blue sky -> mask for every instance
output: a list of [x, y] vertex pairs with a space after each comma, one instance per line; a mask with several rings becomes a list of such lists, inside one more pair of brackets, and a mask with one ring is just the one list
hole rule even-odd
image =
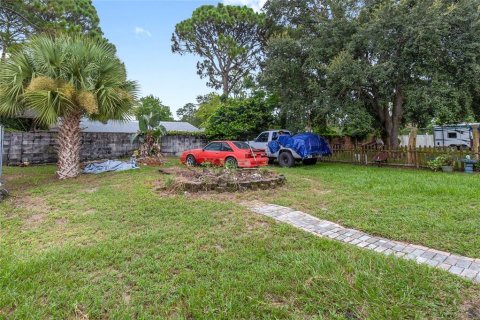
[[[141, 96], [152, 94], [158, 97], [167, 105], [171, 107], [172, 113], [176, 116], [176, 110], [189, 102], [195, 102], [198, 95], [209, 93], [214, 90], [206, 86], [206, 81], [199, 78], [196, 72], [196, 63], [199, 58], [192, 55], [180, 55], [171, 53], [171, 37], [175, 24], [190, 17], [192, 12], [198, 7], [205, 4], [215, 4], [219, 1], [199, 0], [93, 0], [100, 19], [101, 26], [106, 38], [116, 45], [118, 55], [126, 65], [129, 79], [136, 80], [141, 85]], [[249, 5], [257, 11], [265, 1], [261, 0], [223, 0], [224, 3]]]

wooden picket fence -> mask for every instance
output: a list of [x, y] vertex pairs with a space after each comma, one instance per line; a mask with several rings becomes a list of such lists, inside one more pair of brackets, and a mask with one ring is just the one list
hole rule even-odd
[[455, 170], [464, 170], [464, 164], [462, 160], [469, 154], [470, 159], [479, 159], [480, 153], [471, 151], [467, 149], [463, 150], [459, 150], [455, 148], [445, 147], [419, 147], [415, 148], [409, 147], [400, 147], [396, 149], [390, 149], [386, 147], [369, 146], [369, 147], [350, 148], [336, 147], [332, 148], [332, 156], [322, 158], [323, 161], [348, 163], [370, 165], [374, 165], [378, 163], [373, 160], [376, 155], [382, 153], [386, 153], [387, 160], [380, 165], [396, 166], [416, 168], [428, 168], [428, 162], [441, 155], [451, 157], [454, 161], [454, 166]]

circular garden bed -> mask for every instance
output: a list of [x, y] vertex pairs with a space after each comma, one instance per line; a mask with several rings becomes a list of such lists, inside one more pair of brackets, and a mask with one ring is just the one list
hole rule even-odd
[[164, 190], [176, 191], [197, 192], [211, 191], [220, 192], [230, 192], [274, 188], [281, 186], [285, 183], [285, 177], [272, 171], [264, 169], [236, 169], [214, 168], [192, 168], [187, 167], [183, 168], [170, 168], [160, 169], [159, 172], [172, 176], [166, 180], [165, 185], [161, 188]]

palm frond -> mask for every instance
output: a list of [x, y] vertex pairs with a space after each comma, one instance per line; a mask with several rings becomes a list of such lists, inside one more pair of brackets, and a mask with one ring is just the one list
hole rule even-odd
[[51, 125], [56, 123], [59, 116], [57, 112], [58, 108], [51, 108], [55, 100], [52, 91], [43, 90], [34, 91], [25, 93], [24, 98], [24, 103], [27, 108], [36, 112], [38, 121], [42, 123], [47, 125]]
[[43, 36], [35, 36], [28, 40], [20, 51], [12, 53], [11, 58], [1, 65], [0, 76], [0, 114], [14, 115], [25, 109], [31, 109], [38, 113], [40, 121], [48, 124], [55, 123], [58, 118], [72, 112], [78, 114], [105, 121], [109, 119], [124, 119], [131, 114], [131, 110], [138, 93], [138, 86], [135, 82], [127, 80], [125, 67], [117, 57], [111, 45], [103, 41], [80, 36], [75, 37], [61, 36], [54, 38]]

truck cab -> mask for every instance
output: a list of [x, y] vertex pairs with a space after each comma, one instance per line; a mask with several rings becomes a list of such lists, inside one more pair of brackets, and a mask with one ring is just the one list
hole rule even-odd
[[251, 141], [248, 142], [251, 147], [255, 149], [258, 149], [267, 150], [267, 146], [270, 141], [276, 141], [280, 133], [281, 134], [292, 135], [290, 131], [281, 129], [277, 130], [273, 130], [265, 131], [259, 134], [255, 140]]

